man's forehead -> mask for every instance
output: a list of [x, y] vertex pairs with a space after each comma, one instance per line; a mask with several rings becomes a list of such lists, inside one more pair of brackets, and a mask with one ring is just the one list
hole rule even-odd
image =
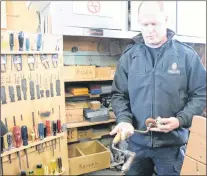
[[159, 21], [163, 19], [164, 17], [165, 19], [165, 13], [162, 11], [161, 10], [157, 3], [155, 2], [144, 2], [141, 7], [139, 13], [139, 21], [142, 20], [140, 21], [148, 19], [151, 20], [157, 20]]
[[161, 7], [157, 1], [146, 1], [142, 3], [139, 10], [139, 16], [142, 15], [149, 15], [147, 14], [158, 15], [163, 14], [163, 7]]

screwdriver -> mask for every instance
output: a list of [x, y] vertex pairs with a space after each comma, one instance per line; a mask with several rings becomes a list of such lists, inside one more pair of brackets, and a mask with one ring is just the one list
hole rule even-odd
[[15, 146], [16, 148], [20, 147], [22, 142], [21, 137], [21, 131], [19, 126], [16, 126], [15, 116], [13, 116], [13, 120], [14, 124], [13, 131], [15, 142]]
[[46, 120], [46, 128], [47, 136], [51, 136], [51, 130], [50, 121], [48, 120]]
[[[23, 146], [27, 146], [28, 144], [28, 136], [27, 125], [26, 127], [25, 125], [21, 127], [21, 131], [23, 143]], [[26, 156], [27, 168], [29, 168], [29, 163], [28, 158], [27, 149], [24, 149], [25, 155]]]

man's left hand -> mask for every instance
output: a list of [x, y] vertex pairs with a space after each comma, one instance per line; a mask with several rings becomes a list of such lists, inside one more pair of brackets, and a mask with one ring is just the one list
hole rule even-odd
[[171, 131], [179, 127], [179, 121], [178, 119], [174, 117], [169, 117], [171, 118], [162, 118], [160, 121], [162, 125], [160, 125], [156, 128], [150, 128], [150, 131], [163, 132], [165, 132], [166, 133]]

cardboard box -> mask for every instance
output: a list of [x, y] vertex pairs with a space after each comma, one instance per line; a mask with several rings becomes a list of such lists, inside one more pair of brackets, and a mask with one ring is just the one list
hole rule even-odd
[[95, 171], [104, 169], [110, 167], [110, 153], [104, 145], [97, 141], [89, 141], [85, 142], [82, 142], [77, 144], [73, 144], [68, 146], [69, 150], [68, 152], [69, 156], [69, 174], [72, 175], [79, 175], [92, 172]]
[[185, 156], [185, 157], [181, 171], [180, 175], [206, 175], [206, 165], [203, 164], [187, 156]]
[[83, 107], [81, 106], [76, 106], [78, 105], [73, 106], [72, 104], [66, 103], [66, 108], [65, 106], [66, 110], [65, 108], [66, 112], [66, 123], [80, 122], [84, 120], [83, 113]]
[[103, 78], [108, 79], [106, 78], [110, 79], [111, 75], [111, 67], [96, 67], [95, 72], [96, 79], [97, 78]]
[[189, 141], [188, 142], [186, 151], [186, 155], [204, 164], [206, 164], [206, 138], [203, 137], [198, 135], [195, 133], [190, 133]]
[[194, 116], [193, 118], [192, 125], [190, 129], [191, 133], [194, 133], [200, 136], [202, 136], [206, 138], [206, 118], [204, 117], [198, 116]]

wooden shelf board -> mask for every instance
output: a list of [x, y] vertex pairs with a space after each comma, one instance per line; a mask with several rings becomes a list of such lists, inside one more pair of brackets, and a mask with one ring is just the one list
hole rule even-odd
[[11, 149], [10, 151], [6, 151], [1, 154], [1, 158], [2, 157], [18, 152], [23, 150], [26, 149], [30, 148], [43, 143], [59, 138], [65, 135], [64, 131], [63, 133], [60, 133], [55, 136], [51, 136], [47, 137], [42, 140], [36, 141], [38, 142], [33, 142], [29, 141], [29, 144], [26, 146], [21, 146], [18, 148]]
[[58, 51], [1, 51], [1, 55], [5, 54], [10, 55], [19, 54], [23, 55], [34, 54], [59, 54], [62, 52]]
[[100, 96], [100, 94], [92, 95], [92, 94], [78, 95], [73, 95], [69, 93], [65, 93], [65, 97], [67, 98], [76, 97], [86, 97], [95, 98], [99, 98]]
[[90, 79], [64, 79], [64, 82], [77, 82], [84, 81], [82, 82], [87, 81], [113, 81], [113, 78], [92, 78]]
[[92, 122], [86, 121], [73, 123], [69, 123], [67, 124], [67, 128], [74, 128], [78, 127], [91, 126], [99, 124], [105, 124], [113, 122], [117, 121], [116, 120], [115, 118], [110, 118], [110, 119], [106, 121]]

